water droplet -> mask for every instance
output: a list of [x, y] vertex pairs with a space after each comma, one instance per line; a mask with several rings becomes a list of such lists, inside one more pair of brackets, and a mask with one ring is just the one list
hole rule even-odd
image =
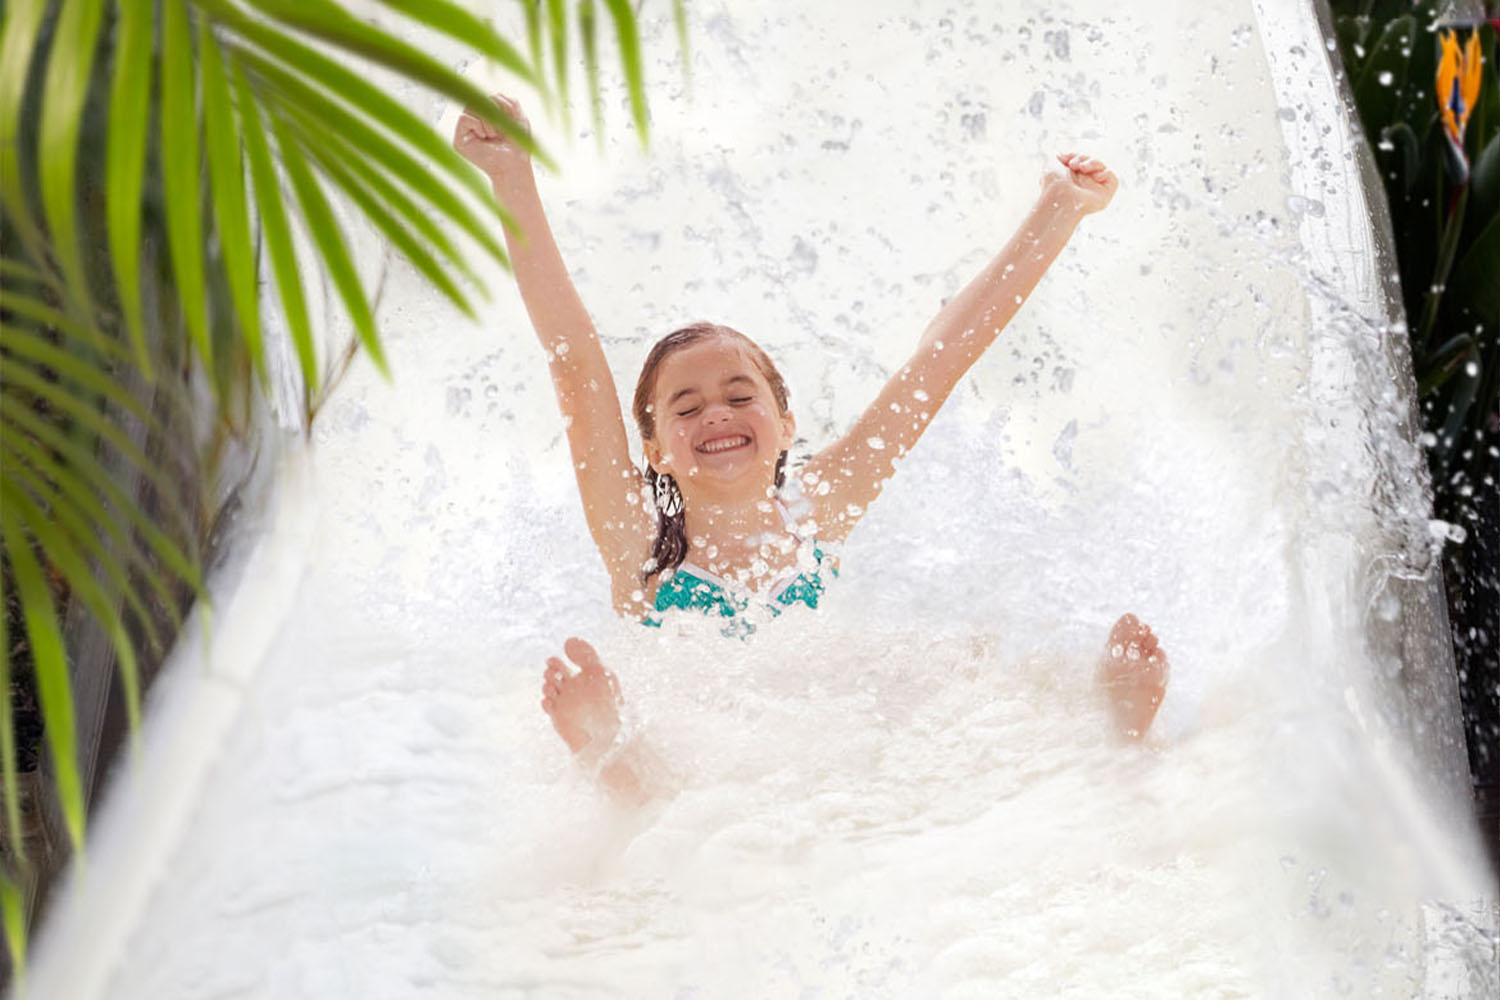
[[1379, 83], [1383, 86], [1390, 86], [1394, 81], [1394, 74], [1390, 71], [1382, 71], [1378, 76]]
[[883, 450], [885, 446], [884, 439], [878, 436], [873, 436], [867, 439], [867, 445], [873, 450]]
[[1428, 522], [1429, 534], [1436, 540], [1444, 540], [1459, 544], [1463, 544], [1467, 537], [1467, 530], [1460, 525], [1447, 522], [1440, 519], [1433, 519]]

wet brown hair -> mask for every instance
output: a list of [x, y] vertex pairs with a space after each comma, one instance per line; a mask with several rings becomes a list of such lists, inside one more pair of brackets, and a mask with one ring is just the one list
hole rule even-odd
[[[761, 347], [741, 332], [720, 324], [698, 322], [674, 331], [661, 338], [649, 352], [638, 380], [633, 399], [632, 412], [643, 441], [655, 439], [656, 422], [652, 406], [661, 365], [673, 354], [690, 346], [715, 337], [726, 337], [742, 343], [771, 389], [780, 414], [784, 416], [789, 410], [789, 393], [785, 380], [771, 359]], [[648, 462], [645, 474], [657, 512], [658, 525], [650, 556], [642, 575], [643, 583], [666, 569], [675, 569], [684, 561], [688, 548], [682, 495], [672, 475], [658, 473]], [[787, 452], [783, 451], [778, 457], [775, 469], [775, 486], [779, 489], [784, 483]]]

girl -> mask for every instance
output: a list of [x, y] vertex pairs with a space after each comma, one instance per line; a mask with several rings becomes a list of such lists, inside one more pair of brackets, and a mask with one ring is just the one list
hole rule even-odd
[[[454, 148], [490, 176], [496, 196], [515, 218], [506, 235], [517, 284], [546, 355], [564, 420], [589, 530], [607, 566], [616, 611], [652, 623], [668, 608], [694, 609], [740, 623], [748, 611], [801, 603], [814, 607], [837, 563], [829, 553], [847, 537], [893, 472], [893, 461], [910, 451], [956, 385], [1022, 306], [1083, 218], [1108, 206], [1119, 181], [1105, 165], [1080, 153], [1059, 155], [1064, 172], [1043, 174], [1039, 198], [1013, 237], [978, 276], [943, 306], [917, 343], [916, 349], [846, 434], [795, 472], [800, 501], [795, 518], [781, 498], [795, 426], [785, 382], [766, 352], [737, 330], [703, 322], [669, 334], [651, 350], [636, 388], [632, 409], [644, 446], [647, 470], [640, 472], [631, 460], [616, 389], [595, 329], [569, 277], [541, 205], [529, 155], [493, 127], [466, 111], [456, 125]], [[613, 743], [618, 727], [618, 686], [587, 643], [570, 638], [564, 651], [580, 669], [575, 675], [559, 658], [548, 659], [542, 703], [565, 742], [585, 759]], [[1164, 691], [1167, 663], [1149, 629], [1127, 614], [1114, 626], [1100, 667], [1121, 732], [1138, 738], [1148, 727]], [[605, 769], [609, 786], [628, 793], [636, 781]], [[525, 119], [514, 100], [494, 97], [524, 127]]]

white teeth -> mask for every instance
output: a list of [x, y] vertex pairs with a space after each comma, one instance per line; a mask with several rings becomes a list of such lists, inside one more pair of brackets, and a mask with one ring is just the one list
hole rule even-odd
[[750, 444], [750, 438], [743, 436], [718, 440], [698, 446], [697, 450], [701, 453], [715, 453]]

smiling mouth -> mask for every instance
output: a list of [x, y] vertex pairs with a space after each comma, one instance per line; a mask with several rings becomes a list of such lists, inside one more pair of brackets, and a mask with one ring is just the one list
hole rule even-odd
[[749, 436], [739, 435], [711, 439], [695, 447], [695, 451], [702, 454], [716, 454], [741, 447], [748, 446], [751, 442]]

